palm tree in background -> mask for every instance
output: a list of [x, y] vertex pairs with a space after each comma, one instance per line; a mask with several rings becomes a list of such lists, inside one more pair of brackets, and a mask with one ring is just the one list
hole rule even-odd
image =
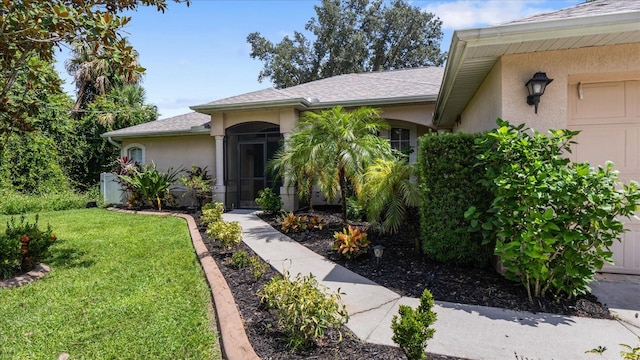
[[[107, 94], [111, 89], [121, 87], [125, 85], [139, 85], [142, 79], [141, 72], [135, 71], [131, 71], [123, 73], [118, 65], [110, 60], [108, 54], [104, 52], [104, 47], [98, 44], [89, 45], [85, 44], [75, 44], [72, 53], [72, 57], [65, 62], [65, 67], [68, 73], [74, 77], [74, 82], [76, 85], [76, 93], [77, 97], [73, 110], [75, 117], [81, 117], [80, 111], [86, 109], [88, 104], [94, 101], [97, 96], [101, 96]], [[133, 50], [135, 64], [130, 65], [137, 66], [138, 53]]]

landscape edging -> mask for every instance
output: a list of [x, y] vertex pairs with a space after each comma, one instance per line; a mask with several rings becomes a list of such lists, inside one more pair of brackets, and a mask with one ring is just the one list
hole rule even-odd
[[220, 334], [223, 356], [226, 360], [259, 360], [260, 358], [255, 352], [246, 334], [244, 324], [236, 305], [235, 300], [228, 285], [213, 258], [209, 253], [203, 241], [197, 226], [193, 217], [187, 214], [144, 211], [133, 211], [114, 208], [107, 208], [112, 211], [145, 215], [155, 215], [179, 217], [186, 220], [194, 248], [210, 287], [217, 319], [217, 324]]

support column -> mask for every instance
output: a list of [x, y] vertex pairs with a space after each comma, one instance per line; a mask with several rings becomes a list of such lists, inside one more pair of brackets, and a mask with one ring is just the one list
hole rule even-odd
[[[286, 168], [283, 180], [283, 185], [280, 189], [280, 194], [282, 201], [283, 206], [283, 210], [288, 211], [293, 211], [297, 209], [298, 205], [298, 199], [297, 192], [295, 187], [286, 187], [288, 174], [289, 169]], [[284, 141], [284, 151], [288, 150], [289, 146], [290, 133], [283, 133]]]
[[225, 203], [225, 198], [226, 188], [224, 185], [224, 135], [215, 135], [215, 151], [216, 161], [215, 178], [215, 182], [213, 188], [213, 200], [217, 202]]

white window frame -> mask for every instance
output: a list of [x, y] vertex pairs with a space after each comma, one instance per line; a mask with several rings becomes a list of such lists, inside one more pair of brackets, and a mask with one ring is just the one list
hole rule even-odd
[[[389, 136], [388, 136], [391, 146], [395, 149], [399, 150], [401, 144], [406, 143], [408, 148], [412, 148], [412, 138], [411, 129], [402, 127], [392, 127], [389, 131]], [[401, 130], [401, 134], [400, 139], [392, 139], [392, 134], [395, 129], [397, 129]], [[408, 136], [406, 139], [402, 138], [402, 134], [403, 130], [408, 132]], [[395, 147], [394, 144], [398, 144], [398, 147]]]
[[132, 143], [123, 148], [122, 155], [122, 156], [126, 156], [130, 158], [130, 151], [134, 149], [140, 149], [141, 151], [141, 158], [140, 165], [144, 165], [146, 163], [145, 154], [146, 153], [144, 145], [137, 143]]

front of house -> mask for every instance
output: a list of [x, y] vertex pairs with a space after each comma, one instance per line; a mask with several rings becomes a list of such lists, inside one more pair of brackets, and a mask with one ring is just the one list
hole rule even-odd
[[[280, 186], [265, 170], [265, 164], [288, 136], [303, 112], [327, 109], [338, 105], [348, 108], [367, 106], [378, 108], [393, 128], [385, 134], [396, 148], [416, 147], [418, 137], [431, 130], [475, 132], [493, 129], [497, 117], [516, 124], [521, 123], [541, 131], [563, 128], [581, 130], [571, 160], [601, 165], [608, 160], [613, 161], [623, 180], [640, 180], [640, 2], [628, 1], [596, 0], [569, 8], [492, 27], [456, 31], [453, 36], [446, 68], [426, 68], [344, 75], [279, 90], [267, 89], [191, 107], [197, 112], [103, 134], [122, 148], [122, 155], [134, 156], [146, 163], [154, 162], [161, 168], [196, 165], [208, 168], [215, 179], [214, 199], [225, 203], [227, 208], [254, 208], [258, 190], [268, 187], [276, 188]], [[615, 266], [608, 266], [608, 271], [640, 275], [640, 220], [632, 219], [627, 222], [628, 232], [614, 250]], [[528, 93], [525, 84], [536, 72], [543, 72], [553, 79], [541, 98], [537, 114], [526, 100]], [[285, 209], [296, 209], [297, 201], [294, 190], [280, 187]], [[315, 193], [314, 201], [324, 201]]]

